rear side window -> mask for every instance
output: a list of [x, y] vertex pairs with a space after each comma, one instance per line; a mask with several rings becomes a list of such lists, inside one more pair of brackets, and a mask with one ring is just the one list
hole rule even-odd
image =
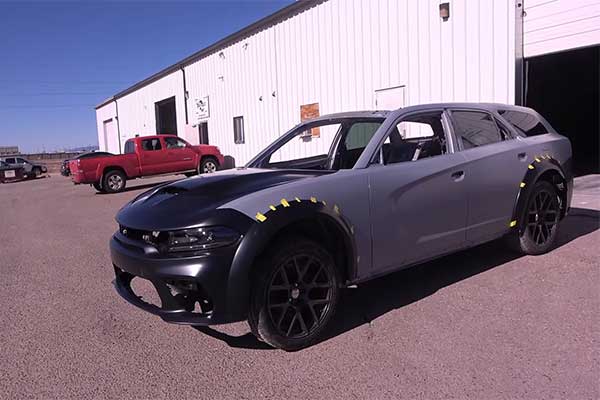
[[476, 111], [452, 111], [452, 118], [454, 123], [455, 131], [458, 140], [462, 145], [462, 149], [465, 150], [481, 146], [497, 143], [502, 141], [502, 137], [496, 123], [488, 113]]
[[126, 154], [133, 153], [135, 152], [135, 148], [134, 143], [132, 140], [130, 140], [125, 143], [124, 153]]
[[520, 111], [510, 110], [499, 110], [499, 114], [515, 128], [520, 135], [525, 136], [534, 136], [549, 133], [537, 115]]
[[152, 138], [154, 139], [148, 139], [142, 140], [142, 149], [145, 151], [152, 151], [161, 150], [162, 148], [161, 144], [160, 139], [156, 138]]

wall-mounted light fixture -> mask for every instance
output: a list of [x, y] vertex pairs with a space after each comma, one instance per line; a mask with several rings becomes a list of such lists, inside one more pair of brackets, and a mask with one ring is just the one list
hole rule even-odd
[[450, 6], [448, 2], [444, 3], [439, 4], [439, 8], [440, 16], [444, 22], [448, 20], [450, 16]]
[[188, 100], [189, 98], [189, 91], [185, 91], [185, 99]]
[[244, 43], [243, 45], [243, 49], [246, 50], [247, 50], [247, 49], [249, 45], [248, 43]]
[[221, 51], [220, 53], [219, 51], [219, 56], [221, 59], [225, 59], [225, 54]]
[[260, 96], [259, 98], [259, 102], [260, 100], [262, 103], [263, 99], [263, 96]]

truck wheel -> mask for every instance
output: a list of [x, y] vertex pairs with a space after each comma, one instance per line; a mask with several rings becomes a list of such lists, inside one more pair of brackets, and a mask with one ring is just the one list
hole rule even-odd
[[557, 192], [554, 186], [548, 182], [544, 181], [540, 181], [535, 184], [534, 188], [529, 197], [526, 205], [526, 209], [523, 214], [523, 220], [519, 224], [519, 230], [509, 237], [511, 247], [521, 253], [531, 255], [538, 255], [548, 252], [553, 246], [556, 240], [560, 215], [560, 204]]
[[102, 187], [107, 193], [113, 193], [122, 191], [126, 185], [126, 177], [122, 171], [118, 170], [112, 170], [107, 172], [104, 176], [103, 180]]
[[96, 182], [92, 184], [93, 186], [98, 192], [102, 193], [106, 192], [103, 189], [101, 184], [99, 183], [101, 182]]
[[34, 167], [32, 171], [35, 178], [37, 178], [41, 176], [42, 175], [42, 171], [41, 170], [39, 167]]
[[202, 160], [199, 166], [198, 171], [199, 174], [208, 173], [213, 173], [217, 171], [219, 166], [217, 160], [211, 157], [207, 157]]
[[277, 246], [273, 251], [269, 251], [260, 263], [261, 270], [253, 286], [248, 321], [252, 332], [261, 340], [275, 347], [288, 351], [295, 351], [314, 344], [323, 334], [336, 310], [340, 293], [339, 283], [341, 279], [335, 265], [333, 258], [327, 250], [317, 243], [301, 237], [291, 237], [284, 241], [282, 246]]

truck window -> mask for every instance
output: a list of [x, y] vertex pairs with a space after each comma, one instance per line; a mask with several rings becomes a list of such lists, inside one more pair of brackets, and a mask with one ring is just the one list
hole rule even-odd
[[142, 149], [145, 151], [150, 151], [161, 150], [162, 148], [159, 138], [154, 138], [152, 139], [146, 139], [142, 140]]
[[127, 154], [134, 153], [135, 151], [135, 145], [133, 140], [128, 140], [125, 144], [124, 153]]
[[182, 140], [177, 138], [171, 137], [168, 137], [164, 138], [166, 144], [166, 148], [169, 149], [176, 149], [183, 148], [187, 147], [187, 143]]

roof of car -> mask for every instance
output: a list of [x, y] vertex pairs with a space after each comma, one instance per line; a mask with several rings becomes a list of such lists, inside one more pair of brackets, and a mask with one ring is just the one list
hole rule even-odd
[[501, 110], [518, 110], [531, 112], [531, 109], [524, 107], [499, 103], [487, 103], [465, 102], [448, 102], [444, 103], [435, 103], [421, 104], [409, 106], [395, 110], [381, 110], [359, 111], [327, 114], [302, 122], [314, 122], [332, 120], [360, 118], [386, 118], [393, 112], [400, 110], [407, 111], [418, 111], [431, 109], [448, 108], [471, 108], [484, 109], [492, 111]]

